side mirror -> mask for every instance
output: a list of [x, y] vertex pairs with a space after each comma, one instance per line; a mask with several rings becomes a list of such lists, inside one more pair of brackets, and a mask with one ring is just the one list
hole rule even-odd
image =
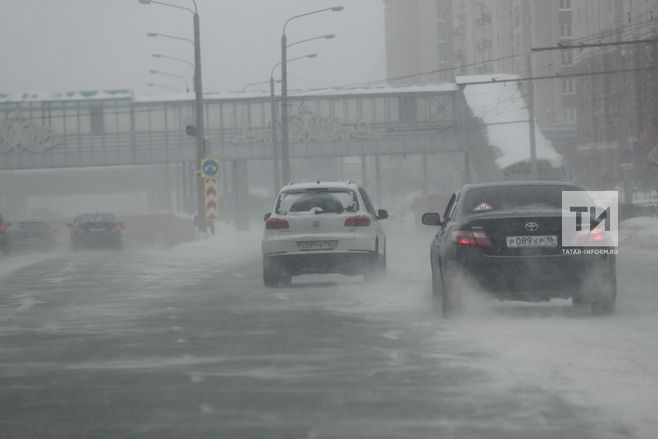
[[429, 226], [442, 226], [443, 224], [441, 220], [440, 215], [437, 213], [425, 213], [422, 217], [422, 224]]
[[383, 209], [379, 209], [377, 213], [377, 219], [380, 220], [388, 219], [389, 215], [387, 211]]
[[264, 219], [262, 220], [266, 221], [270, 218], [272, 214], [271, 213], [267, 213], [264, 215]]
[[73, 224], [71, 223], [67, 223], [66, 225], [68, 228], [72, 228], [73, 226]]

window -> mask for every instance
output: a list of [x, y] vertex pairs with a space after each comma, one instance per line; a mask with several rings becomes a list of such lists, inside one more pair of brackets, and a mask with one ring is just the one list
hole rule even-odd
[[444, 44], [439, 44], [438, 49], [438, 62], [441, 63], [446, 63], [448, 62], [447, 57], [447, 52]]
[[99, 135], [104, 133], [104, 114], [103, 107], [99, 105], [95, 105], [90, 107], [90, 132], [95, 135]]
[[413, 121], [417, 120], [417, 107], [416, 100], [415, 96], [403, 96], [399, 98], [400, 114], [400, 122], [406, 122]]
[[572, 25], [570, 24], [562, 24], [561, 27], [561, 32], [560, 37], [563, 39], [568, 39], [572, 37]]
[[571, 0], [560, 0], [560, 10], [570, 10], [572, 9]]
[[565, 107], [564, 110], [564, 120], [567, 122], [574, 122], [574, 124], [577, 120], [577, 111], [576, 107]]
[[573, 56], [571, 51], [569, 50], [563, 50], [561, 53], [561, 60], [562, 66], [571, 66], [573, 63]]
[[574, 95], [575, 93], [575, 80], [571, 79], [564, 79], [562, 82], [562, 94], [567, 95]]

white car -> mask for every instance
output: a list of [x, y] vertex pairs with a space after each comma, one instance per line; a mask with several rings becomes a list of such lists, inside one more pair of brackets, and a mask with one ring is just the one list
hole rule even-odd
[[329, 182], [310, 183], [290, 184], [282, 188], [276, 199], [273, 212], [265, 215], [265, 230], [262, 242], [264, 284], [269, 287], [275, 287], [282, 283], [289, 283], [292, 276], [323, 273], [339, 273], [347, 275], [363, 275], [368, 279], [386, 270], [386, 240], [384, 231], [379, 221], [389, 217], [385, 210], [376, 211], [366, 191], [355, 183]]

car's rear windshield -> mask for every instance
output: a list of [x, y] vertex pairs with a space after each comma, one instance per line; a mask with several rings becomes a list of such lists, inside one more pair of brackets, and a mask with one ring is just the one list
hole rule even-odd
[[359, 205], [358, 198], [355, 191], [347, 189], [333, 189], [320, 188], [314, 189], [286, 191], [280, 194], [276, 207], [276, 214], [283, 215], [306, 212], [321, 213], [334, 213], [355, 212], [359, 210]]
[[529, 185], [527, 186], [496, 186], [472, 189], [466, 193], [463, 208], [464, 215], [480, 214], [495, 211], [525, 211], [560, 210], [562, 206], [562, 191], [578, 191], [574, 186], [556, 185]]
[[117, 222], [117, 218], [113, 214], [101, 213], [95, 214], [84, 214], [79, 216], [76, 223], [84, 223], [101, 222], [106, 223], [113, 222]]

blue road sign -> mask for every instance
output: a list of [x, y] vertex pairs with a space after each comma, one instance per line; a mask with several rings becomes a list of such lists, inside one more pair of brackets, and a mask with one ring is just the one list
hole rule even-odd
[[220, 169], [219, 160], [215, 158], [207, 158], [202, 160], [201, 169], [203, 178], [213, 178], [218, 177], [220, 173]]

